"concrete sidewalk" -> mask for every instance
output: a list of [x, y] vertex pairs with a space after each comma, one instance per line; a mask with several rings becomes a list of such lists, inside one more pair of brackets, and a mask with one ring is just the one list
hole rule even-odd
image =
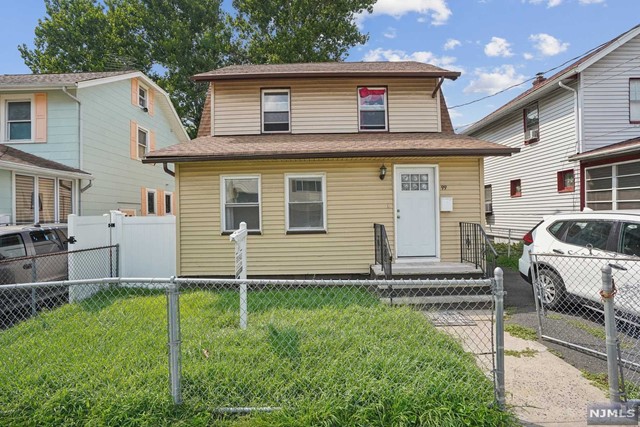
[[[505, 383], [507, 404], [515, 413], [524, 426], [586, 426], [587, 404], [609, 402], [605, 393], [591, 384], [576, 368], [549, 352], [547, 347], [538, 342], [516, 338], [505, 332]], [[534, 350], [525, 354], [533, 355], [527, 358], [523, 352], [519, 357], [508, 355], [507, 350], [521, 352], [528, 349]]]

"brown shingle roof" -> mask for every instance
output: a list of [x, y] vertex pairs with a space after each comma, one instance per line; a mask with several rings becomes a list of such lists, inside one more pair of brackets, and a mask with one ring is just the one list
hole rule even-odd
[[446, 77], [454, 80], [460, 76], [460, 72], [446, 70], [432, 65], [413, 61], [405, 61], [403, 62], [336, 62], [314, 63], [277, 64], [255, 65], [233, 65], [195, 75], [191, 78], [196, 81], [228, 80], [270, 78], [321, 77], [381, 76], [428, 77]]
[[472, 125], [468, 128], [464, 130], [464, 133], [472, 133], [483, 126], [491, 122], [504, 112], [508, 111], [522, 100], [545, 88], [558, 83], [558, 81], [568, 78], [576, 74], [579, 66], [598, 54], [629, 33], [640, 28], [640, 24], [608, 41], [597, 47], [589, 53], [569, 65], [545, 80], [534, 85], [524, 92]]
[[0, 86], [34, 86], [57, 85], [71, 85], [80, 82], [127, 74], [131, 73], [136, 71], [117, 71], [113, 72], [90, 72], [72, 73], [50, 74], [16, 74], [0, 75]]
[[0, 144], [0, 161], [8, 162], [24, 166], [38, 167], [63, 172], [69, 172], [87, 175], [89, 177], [92, 175], [79, 169], [73, 168], [54, 161], [53, 161], [31, 154], [22, 151], [4, 144]]
[[329, 158], [346, 157], [388, 157], [433, 156], [484, 156], [509, 155], [520, 150], [462, 135], [435, 133], [357, 133], [355, 134], [297, 134], [251, 135], [198, 138], [188, 143], [178, 144], [149, 153], [143, 162], [148, 163], [177, 162], [212, 160], [279, 159]]

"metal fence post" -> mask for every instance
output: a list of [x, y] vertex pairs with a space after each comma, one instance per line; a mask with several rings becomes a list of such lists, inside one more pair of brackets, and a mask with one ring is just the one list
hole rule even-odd
[[179, 284], [175, 282], [175, 276], [172, 276], [167, 291], [167, 309], [168, 331], [169, 365], [170, 389], [174, 404], [182, 404], [181, 383], [181, 347], [180, 324], [179, 297]]
[[496, 390], [497, 403], [501, 409], [505, 409], [505, 377], [504, 354], [504, 276], [503, 271], [500, 267], [494, 269], [495, 291], [495, 315], [496, 323], [495, 327], [496, 341], [496, 370], [495, 374]]
[[600, 294], [603, 301], [605, 322], [607, 363], [610, 400], [613, 403], [620, 403], [620, 393], [618, 371], [618, 345], [614, 303], [615, 290], [612, 278], [612, 267], [608, 264], [602, 267], [602, 290]]

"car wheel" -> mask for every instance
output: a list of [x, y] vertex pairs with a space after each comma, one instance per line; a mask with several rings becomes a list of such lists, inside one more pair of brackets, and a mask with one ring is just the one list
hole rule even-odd
[[566, 296], [566, 293], [563, 281], [559, 275], [554, 271], [547, 268], [541, 268], [538, 273], [537, 278], [539, 284], [539, 288], [541, 292], [541, 297], [543, 304], [546, 308], [554, 310], [559, 308]]

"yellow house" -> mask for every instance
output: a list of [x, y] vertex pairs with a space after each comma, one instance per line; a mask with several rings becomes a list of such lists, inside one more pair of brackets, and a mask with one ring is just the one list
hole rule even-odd
[[250, 275], [350, 275], [369, 274], [375, 253], [373, 223], [384, 224], [394, 260], [460, 261], [460, 222], [484, 223], [483, 156], [511, 155], [514, 149], [454, 133], [441, 89], [444, 79], [456, 79], [460, 73], [417, 62], [353, 63], [326, 63], [231, 66], [194, 76], [194, 80], [210, 84], [197, 139], [149, 153], [144, 162], [175, 164], [177, 207], [178, 274], [182, 276], [226, 276], [234, 274], [234, 252], [228, 236], [244, 221], [248, 227], [248, 271]]

